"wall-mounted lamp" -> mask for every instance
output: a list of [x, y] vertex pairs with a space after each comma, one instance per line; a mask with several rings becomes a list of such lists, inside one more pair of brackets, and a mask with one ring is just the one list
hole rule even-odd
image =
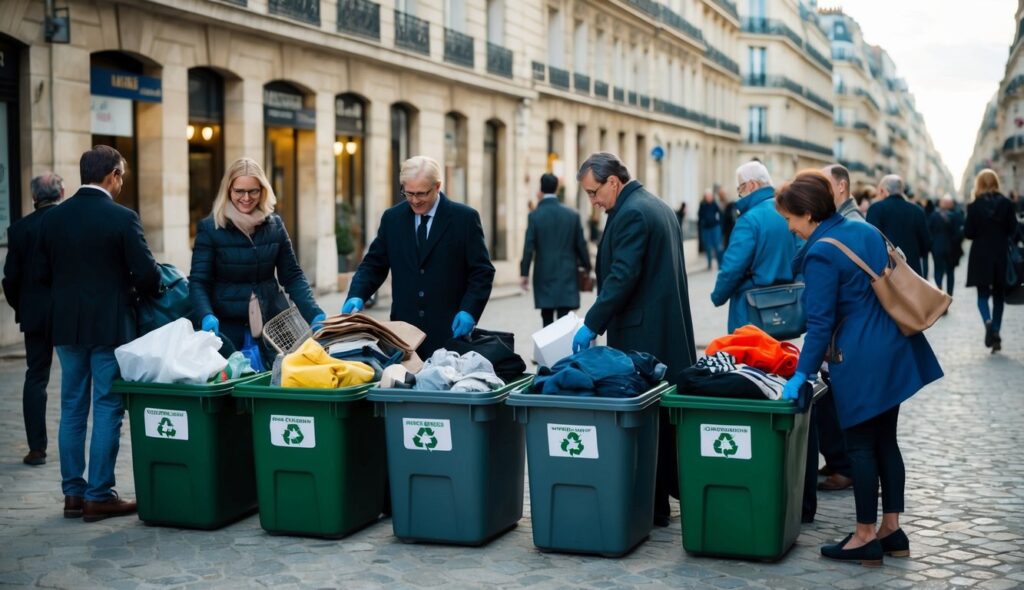
[[335, 156], [339, 156], [342, 154], [344, 147], [343, 143], [339, 141], [335, 141], [333, 145], [333, 149]]
[[195, 127], [191, 124], [187, 126], [186, 130], [186, 134], [187, 140], [191, 140], [190, 141], [194, 138], [195, 134]]
[[201, 131], [201, 135], [204, 140], [209, 141], [213, 136], [214, 132], [213, 128], [208, 126], [204, 126]]
[[357, 152], [358, 144], [354, 141], [348, 141], [345, 145], [345, 150], [348, 155], [353, 155]]
[[70, 19], [68, 7], [55, 7], [52, 0], [46, 0], [46, 14], [44, 22], [44, 36], [46, 41], [50, 43], [57, 43], [66, 44], [70, 42]]

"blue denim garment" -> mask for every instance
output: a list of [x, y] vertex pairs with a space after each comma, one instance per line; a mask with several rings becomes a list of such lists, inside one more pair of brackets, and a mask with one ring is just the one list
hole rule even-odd
[[646, 353], [632, 352], [626, 353], [613, 348], [599, 346], [590, 348], [560, 360], [552, 367], [540, 367], [533, 388], [534, 392], [545, 394], [626, 398], [639, 395], [661, 380], [667, 368], [654, 357]]
[[[115, 465], [119, 448], [124, 409], [121, 394], [111, 392], [112, 383], [119, 375], [119, 369], [112, 346], [61, 345], [56, 347], [61, 365], [61, 416], [58, 441], [63, 494], [82, 497], [88, 501], [105, 501], [113, 495], [112, 489], [115, 484]], [[83, 476], [86, 472], [85, 441], [90, 408], [92, 404], [93, 425], [89, 451], [87, 481]]]

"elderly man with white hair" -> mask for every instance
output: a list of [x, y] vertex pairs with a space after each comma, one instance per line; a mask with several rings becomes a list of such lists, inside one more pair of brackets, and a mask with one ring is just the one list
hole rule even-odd
[[448, 339], [468, 335], [479, 320], [489, 299], [495, 272], [488, 255], [479, 214], [473, 208], [449, 200], [441, 190], [441, 168], [438, 162], [426, 156], [415, 156], [403, 162], [399, 176], [404, 201], [386, 211], [381, 220], [377, 235], [355, 273], [342, 313], [362, 311], [365, 301], [375, 293], [390, 273], [392, 280], [392, 302], [391, 319], [411, 323], [423, 331], [427, 337], [417, 351], [424, 359], [443, 346]]
[[928, 254], [930, 247], [930, 239], [924, 209], [904, 197], [904, 181], [897, 175], [891, 174], [883, 177], [878, 186], [879, 201], [870, 206], [866, 220], [880, 230], [892, 244], [901, 249], [906, 258], [907, 264], [921, 276], [927, 276], [921, 262]]
[[775, 193], [768, 170], [760, 161], [750, 161], [736, 169], [738, 199], [736, 206], [740, 213], [733, 230], [729, 245], [724, 254], [711, 299], [716, 307], [730, 301], [728, 324], [729, 332], [749, 323], [744, 294], [751, 289], [792, 282], [794, 278], [792, 263], [799, 246], [799, 240], [789, 232], [787, 223], [776, 210], [774, 200]]

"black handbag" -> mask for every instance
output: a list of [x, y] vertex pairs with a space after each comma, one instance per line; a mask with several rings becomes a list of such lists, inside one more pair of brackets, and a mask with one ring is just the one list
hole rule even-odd
[[1024, 233], [1019, 225], [1008, 241], [1007, 255], [1006, 278], [1005, 303], [1013, 305], [1024, 304], [1024, 248], [1022, 244], [1024, 240]]
[[756, 326], [777, 340], [785, 340], [797, 338], [806, 331], [806, 317], [801, 301], [804, 290], [804, 283], [800, 282], [764, 287], [756, 287], [746, 292], [744, 298], [749, 323]]
[[526, 365], [521, 356], [515, 353], [514, 334], [510, 333], [474, 328], [470, 334], [459, 338], [450, 338], [445, 345], [445, 349], [462, 354], [472, 351], [479, 353], [491, 362], [497, 376], [503, 380], [509, 382], [519, 378], [526, 372]]

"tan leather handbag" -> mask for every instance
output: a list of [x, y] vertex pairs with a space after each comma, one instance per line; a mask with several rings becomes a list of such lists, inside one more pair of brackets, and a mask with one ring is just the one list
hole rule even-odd
[[906, 262], [903, 252], [897, 248], [883, 235], [887, 246], [889, 261], [881, 275], [874, 272], [864, 261], [841, 242], [832, 238], [821, 238], [821, 241], [829, 243], [840, 249], [846, 256], [871, 277], [871, 285], [882, 306], [894, 321], [904, 336], [911, 336], [924, 331], [931, 326], [946, 312], [952, 301], [952, 297], [915, 272]]

